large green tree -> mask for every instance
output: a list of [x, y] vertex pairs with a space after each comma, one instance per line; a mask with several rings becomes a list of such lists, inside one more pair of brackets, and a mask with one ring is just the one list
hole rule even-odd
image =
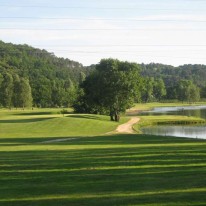
[[139, 86], [140, 86], [138, 82], [140, 82], [141, 78], [139, 74], [139, 69], [138, 65], [134, 63], [122, 62], [118, 60], [114, 59], [103, 59], [96, 67], [96, 71], [88, 77], [86, 79], [83, 84], [83, 96], [78, 100], [82, 103], [78, 104], [78, 109], [82, 110], [82, 107], [86, 108], [85, 112], [102, 113], [108, 113], [113, 121], [119, 121], [121, 111], [124, 112], [133, 105], [135, 98], [140, 95]]

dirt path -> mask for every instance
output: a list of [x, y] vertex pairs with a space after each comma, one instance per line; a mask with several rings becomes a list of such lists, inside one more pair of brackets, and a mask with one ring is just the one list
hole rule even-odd
[[128, 122], [118, 126], [115, 132], [118, 133], [129, 133], [131, 134], [136, 132], [133, 130], [133, 125], [137, 123], [138, 121], [139, 123], [140, 118], [136, 117], [132, 117]]

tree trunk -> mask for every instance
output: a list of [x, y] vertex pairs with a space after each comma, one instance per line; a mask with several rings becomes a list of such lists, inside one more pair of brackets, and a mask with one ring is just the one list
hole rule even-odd
[[110, 119], [111, 121], [115, 121], [114, 117], [114, 113], [110, 107]]
[[118, 122], [120, 121], [120, 116], [118, 112], [115, 112], [115, 121]]
[[110, 120], [113, 121], [114, 121], [114, 116], [110, 114]]

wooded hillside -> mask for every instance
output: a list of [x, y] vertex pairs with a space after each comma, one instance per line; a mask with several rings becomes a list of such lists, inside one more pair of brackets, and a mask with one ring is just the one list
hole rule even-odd
[[[87, 70], [83, 65], [77, 62], [67, 59], [61, 58], [57, 58], [54, 54], [50, 53], [45, 50], [36, 49], [27, 45], [16, 45], [9, 43], [5, 43], [0, 40], [0, 66], [1, 104], [6, 107], [14, 106], [13, 96], [12, 92], [19, 80], [20, 79], [24, 79], [27, 81], [31, 88], [33, 100], [33, 105], [41, 107], [67, 106], [72, 102], [72, 98], [74, 98], [72, 94], [74, 92], [75, 88], [85, 77]], [[15, 105], [18, 106], [23, 106], [21, 105]]]
[[[79, 86], [85, 79], [88, 76], [94, 72], [97, 65], [93, 65], [86, 67], [79, 63], [71, 60], [57, 57], [52, 53], [25, 45], [16, 45], [0, 41], [0, 106], [7, 107], [26, 107], [30, 106], [41, 107], [66, 107], [71, 106], [78, 101], [79, 90]], [[136, 64], [140, 77], [136, 81], [139, 89], [137, 97], [135, 97], [135, 102], [147, 102], [177, 99], [181, 101], [193, 102], [197, 101], [201, 98], [206, 98], [206, 65], [185, 65], [177, 67], [161, 64], [150, 63], [152, 64]]]

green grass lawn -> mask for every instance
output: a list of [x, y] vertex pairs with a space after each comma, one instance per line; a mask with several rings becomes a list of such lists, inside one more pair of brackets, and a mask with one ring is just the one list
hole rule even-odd
[[58, 112], [62, 109], [37, 109], [35, 110], [24, 110], [26, 111], [19, 110], [15, 111], [15, 110], [10, 111], [6, 110], [0, 110], [0, 138], [19, 138], [38, 137], [42, 137], [46, 138], [51, 137], [57, 138], [61, 137], [76, 136], [88, 136], [101, 135], [111, 131], [115, 130], [118, 125], [127, 121], [129, 119], [126, 117], [122, 117], [120, 123], [112, 122], [108, 116], [93, 115], [85, 114], [86, 115], [69, 114], [64, 116]]
[[82, 206], [101, 205], [101, 206], [128, 205], [206, 205], [206, 141], [171, 137], [161, 137], [142, 135], [115, 135], [114, 136], [80, 137], [67, 142], [57, 143], [41, 144], [42, 138], [0, 138], [0, 205], [5, 206], [41, 206], [45, 205], [54, 206]]
[[[68, 114], [64, 117], [60, 115], [58, 109], [42, 109], [33, 111], [14, 111], [0, 110], [0, 205], [5, 206], [89, 206], [97, 205], [102, 206], [108, 206], [161, 205], [206, 205], [206, 141], [202, 140], [142, 135], [124, 135], [102, 136], [107, 132], [114, 130], [120, 123], [110, 122], [108, 116]], [[50, 140], [68, 137], [68, 141], [62, 142], [45, 143], [45, 140]], [[129, 119], [123, 117], [121, 124]]]

